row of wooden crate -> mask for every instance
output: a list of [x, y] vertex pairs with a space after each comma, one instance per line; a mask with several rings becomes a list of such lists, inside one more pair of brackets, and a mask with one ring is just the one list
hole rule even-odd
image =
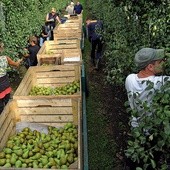
[[83, 38], [84, 36], [82, 26], [82, 15], [79, 15], [71, 18], [67, 15], [68, 19], [64, 24], [59, 24], [55, 27], [53, 32], [54, 34], [54, 41], [45, 41], [45, 42], [41, 48], [37, 55], [38, 63], [38, 65], [49, 64], [81, 64], [82, 62], [82, 56], [81, 49], [83, 42]]
[[[0, 150], [4, 150], [3, 149], [6, 143], [10, 136], [16, 134], [16, 127], [17, 123], [24, 122], [41, 124], [45, 125], [58, 127], [62, 127], [69, 122], [73, 122], [78, 128], [78, 160], [71, 169], [79, 170], [83, 169], [82, 164], [82, 155], [83, 150], [82, 145], [82, 110], [81, 75], [81, 66], [82, 56], [79, 42], [82, 38], [72, 37], [68, 37], [66, 33], [62, 38], [58, 38], [60, 32], [57, 31], [54, 41], [46, 41], [39, 51], [38, 58], [38, 66], [32, 67], [29, 68], [14, 94], [12, 99], [5, 107], [0, 117]], [[34, 96], [30, 96], [29, 93], [32, 87], [36, 86], [51, 87], [60, 87], [77, 80], [80, 84], [80, 91], [74, 94], [70, 95], [52, 95], [44, 96], [40, 95]], [[54, 29], [59, 30], [63, 27], [64, 29], [68, 27], [72, 30], [77, 28], [81, 30], [82, 16], [77, 16], [79, 17], [73, 19], [69, 19], [63, 24], [58, 26]], [[69, 66], [66, 59], [70, 57], [71, 58], [77, 57], [81, 58], [77, 61], [69, 62]], [[73, 26], [75, 21], [75, 26], [70, 27], [70, 22]], [[0, 169], [5, 169], [7, 168], [0, 167]], [[8, 168], [11, 169], [19, 169], [17, 168]], [[46, 66], [42, 66], [43, 64], [47, 64]]]

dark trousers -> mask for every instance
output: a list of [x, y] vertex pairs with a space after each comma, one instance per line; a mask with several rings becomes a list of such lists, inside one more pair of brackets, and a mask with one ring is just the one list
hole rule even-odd
[[8, 102], [10, 98], [10, 94], [7, 94], [4, 98], [0, 99], [0, 115], [3, 110], [5, 106]]
[[95, 39], [97, 40], [92, 40], [91, 43], [92, 47], [91, 52], [91, 58], [92, 60], [96, 59], [100, 59], [102, 53], [102, 49], [103, 45], [101, 40], [99, 39]]

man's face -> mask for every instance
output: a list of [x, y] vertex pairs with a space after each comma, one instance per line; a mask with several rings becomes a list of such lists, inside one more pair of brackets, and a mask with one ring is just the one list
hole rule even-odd
[[163, 67], [165, 60], [163, 59], [159, 59], [161, 60], [157, 60], [152, 63], [153, 68], [153, 72], [156, 74], [162, 73], [163, 71]]

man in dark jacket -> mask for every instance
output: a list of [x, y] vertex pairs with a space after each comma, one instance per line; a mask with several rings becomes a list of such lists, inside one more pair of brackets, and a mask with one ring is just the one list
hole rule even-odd
[[83, 7], [78, 0], [76, 4], [74, 7], [74, 14], [81, 14], [83, 11]]
[[[102, 53], [103, 44], [103, 40], [102, 35], [103, 25], [102, 21], [98, 20], [92, 20], [89, 18], [87, 18], [86, 21], [87, 28], [87, 32], [88, 38], [91, 43], [92, 47], [91, 48], [91, 59], [92, 63], [96, 68], [97, 70], [98, 68], [99, 60], [100, 60]], [[96, 58], [96, 62], [95, 64], [95, 60]]]

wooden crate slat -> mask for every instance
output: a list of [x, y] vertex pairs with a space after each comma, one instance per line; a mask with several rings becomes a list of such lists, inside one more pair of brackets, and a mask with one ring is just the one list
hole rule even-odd
[[44, 107], [46, 108], [42, 107], [35, 107], [24, 109], [26, 108], [20, 108], [18, 111], [19, 114], [22, 115], [20, 114], [24, 115], [24, 114], [26, 115], [33, 114], [46, 115], [48, 112], [48, 114], [52, 114], [56, 115], [58, 114], [62, 114], [66, 115], [67, 114], [71, 114], [72, 112], [72, 108], [71, 106], [67, 106], [66, 108], [66, 106], [62, 107], [58, 106], [59, 107]]
[[43, 67], [35, 66], [30, 68], [28, 68], [32, 70], [32, 72], [35, 72], [33, 73], [31, 74], [34, 74], [36, 72], [36, 73], [39, 72], [49, 72], [58, 71], [62, 71], [66, 70], [66, 71], [70, 70], [74, 70], [76, 66], [72, 65], [73, 66], [66, 67], [62, 65], [57, 65], [59, 66], [49, 66]]
[[46, 77], [50, 78], [54, 78], [55, 76], [55, 78], [59, 77], [57, 78], [68, 77], [74, 77], [75, 73], [74, 70], [72, 70], [66, 71], [68, 70], [64, 71], [62, 71], [58, 70], [60, 71], [47, 72], [43, 73], [45, 72], [37, 72], [37, 78], [44, 78], [42, 77], [48, 78]]
[[64, 33], [72, 34], [76, 34], [80, 33], [81, 35], [82, 31], [81, 29], [74, 29], [76, 28], [72, 29], [68, 29], [64, 28], [66, 29], [61, 28], [60, 29], [59, 28], [55, 34], [60, 33], [66, 34]]
[[59, 84], [65, 83], [65, 84], [69, 82], [72, 82], [76, 79], [74, 77], [70, 77], [66, 78], [68, 77], [65, 77], [61, 78], [47, 78], [41, 79], [43, 78], [39, 79], [41, 78], [37, 79], [37, 82], [35, 83], [39, 84], [43, 84], [41, 85], [46, 84], [56, 84], [57, 85], [56, 81], [57, 82], [61, 83]]
[[73, 120], [73, 116], [71, 115], [56, 115], [58, 116], [52, 115], [48, 115], [48, 114], [43, 116], [41, 115], [28, 115], [30, 116], [26, 115], [21, 115], [21, 121], [34, 122], [40, 123], [44, 122], [43, 123], [45, 122], [47, 123], [50, 122], [55, 122], [53, 123], [58, 122], [72, 122]]
[[9, 123], [5, 133], [3, 135], [0, 139], [1, 139], [0, 142], [0, 150], [4, 149], [2, 148], [6, 145], [6, 141], [7, 142], [9, 137], [15, 133], [15, 127], [14, 129], [15, 125], [13, 121], [10, 121], [10, 125]]
[[[7, 111], [8, 111], [7, 113], [5, 109], [5, 111], [4, 115], [3, 113], [1, 117], [2, 119], [1, 119], [0, 134], [0, 142], [6, 132], [6, 130], [11, 123], [12, 122], [14, 121], [14, 116], [10, 114], [9, 108]], [[4, 117], [5, 119], [2, 118]]]
[[28, 90], [32, 88], [31, 87], [33, 84], [33, 80], [31, 74], [31, 70], [28, 70], [25, 75], [20, 84], [20, 88], [15, 91], [15, 95], [20, 95], [22, 92], [25, 96], [26, 95], [28, 94]]
[[[0, 130], [2, 127], [10, 112], [10, 107], [5, 107], [0, 116]], [[10, 115], [11, 119], [12, 119], [12, 116]], [[1, 131], [1, 130], [0, 131]]]
[[66, 99], [59, 98], [58, 101], [55, 97], [55, 100], [53, 96], [53, 98], [44, 98], [40, 96], [38, 99], [38, 96], [35, 96], [37, 97], [33, 100], [34, 99], [30, 100], [32, 99], [24, 100], [25, 99], [21, 100], [18, 99], [17, 102], [18, 107], [31, 107], [29, 106], [35, 107], [39, 107], [41, 106], [46, 107], [50, 107], [48, 106], [52, 107], [55, 106], [53, 107], [58, 106], [71, 106], [71, 100], [70, 98]]

